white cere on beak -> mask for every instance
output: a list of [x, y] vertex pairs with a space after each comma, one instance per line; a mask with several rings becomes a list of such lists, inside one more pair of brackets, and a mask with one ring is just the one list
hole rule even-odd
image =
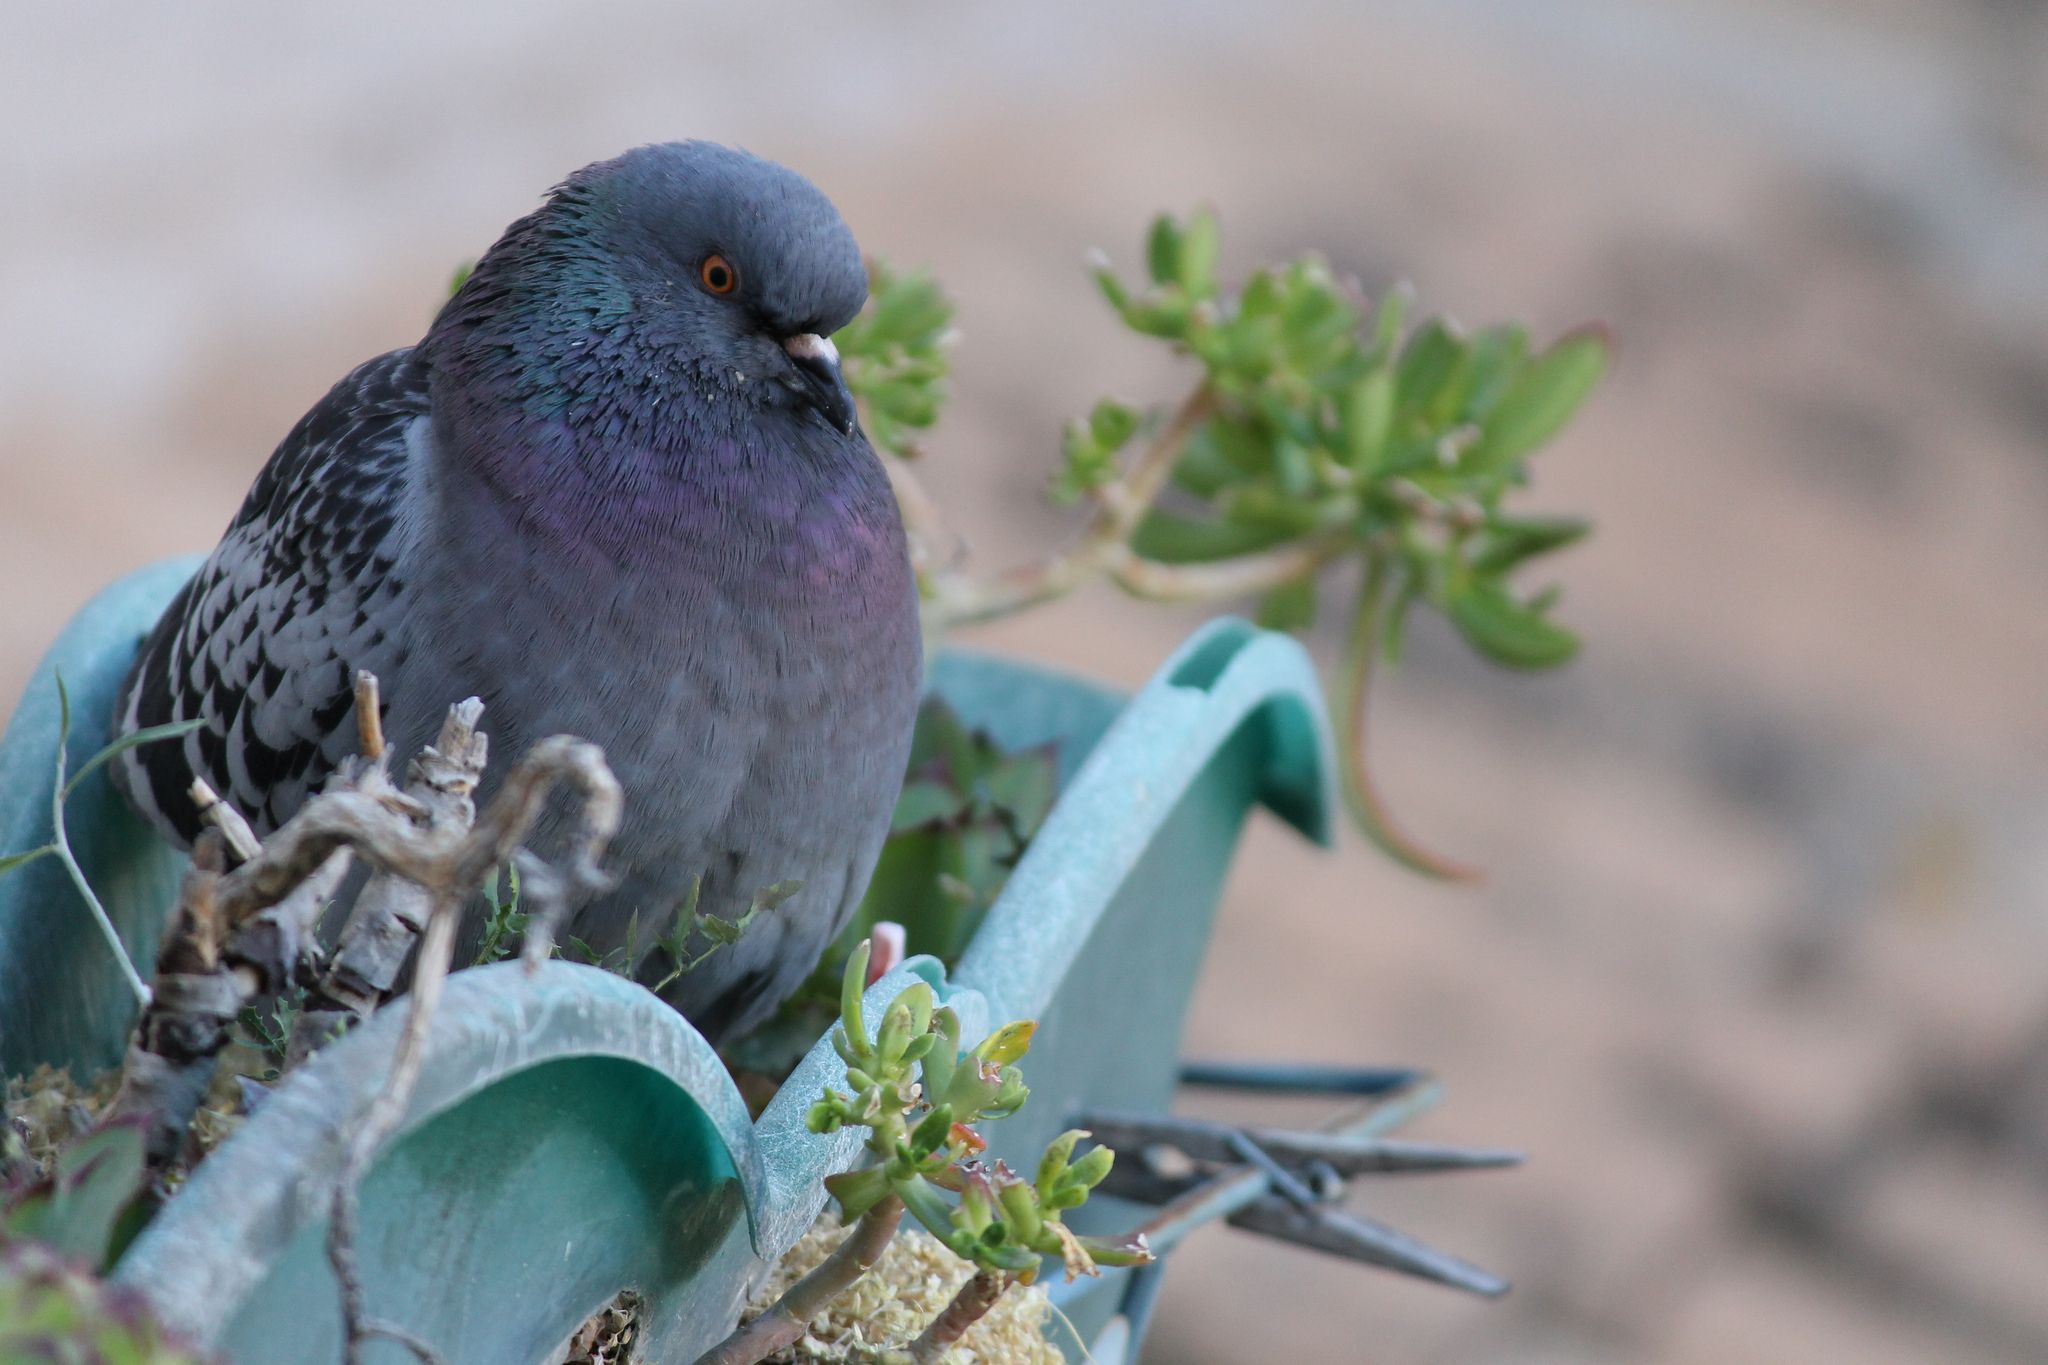
[[806, 333], [792, 336], [783, 342], [784, 349], [793, 358], [799, 360], [821, 360], [830, 365], [837, 366], [839, 359], [837, 348], [830, 339], [816, 334]]

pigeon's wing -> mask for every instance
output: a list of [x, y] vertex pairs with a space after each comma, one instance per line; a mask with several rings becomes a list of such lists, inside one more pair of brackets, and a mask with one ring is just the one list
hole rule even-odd
[[365, 363], [334, 387], [287, 436], [258, 477], [221, 543], [172, 602], [143, 645], [120, 695], [116, 733], [199, 717], [205, 724], [184, 738], [130, 748], [115, 766], [115, 780], [145, 817], [184, 844], [197, 837], [200, 822], [188, 792], [194, 775], [202, 776], [265, 834], [280, 824], [356, 745], [352, 703], [354, 671], [365, 668], [389, 677], [403, 659], [403, 521], [398, 514], [412, 480], [413, 427], [429, 413], [425, 368], [404, 349]]

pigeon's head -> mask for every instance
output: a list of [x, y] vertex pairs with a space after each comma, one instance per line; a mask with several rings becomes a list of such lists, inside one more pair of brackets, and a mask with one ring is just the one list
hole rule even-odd
[[867, 299], [866, 273], [855, 238], [830, 201], [808, 180], [773, 162], [708, 142], [650, 144], [569, 176], [541, 210], [515, 226], [478, 267], [477, 275], [518, 275], [521, 282], [502, 292], [476, 280], [485, 299], [496, 293], [499, 305], [542, 312], [555, 341], [571, 341], [569, 333], [626, 329], [638, 353], [670, 359], [704, 385], [754, 404], [813, 409], [842, 432], [853, 432], [856, 414], [830, 336], [853, 319]]

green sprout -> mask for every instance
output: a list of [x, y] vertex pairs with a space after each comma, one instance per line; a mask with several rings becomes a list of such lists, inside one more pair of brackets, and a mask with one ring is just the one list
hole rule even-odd
[[[671, 969], [648, 987], [658, 993], [722, 949], [732, 947], [756, 919], [780, 907], [803, 889], [802, 880], [783, 879], [755, 892], [746, 911], [731, 921], [698, 911], [701, 889], [701, 877], [693, 880], [690, 891], [669, 929], [655, 940], [654, 949], [670, 959]], [[628, 932], [627, 962], [637, 961], [633, 945], [638, 915]], [[696, 935], [701, 935], [706, 946], [692, 954], [688, 946]]]
[[907, 1213], [977, 1271], [946, 1308], [907, 1348], [881, 1357], [894, 1365], [934, 1362], [1013, 1284], [1033, 1281], [1045, 1257], [1058, 1257], [1070, 1278], [1109, 1265], [1135, 1265], [1151, 1259], [1142, 1239], [1108, 1240], [1076, 1234], [1063, 1221], [1110, 1172], [1115, 1154], [1099, 1146], [1074, 1160], [1074, 1147], [1088, 1134], [1069, 1129], [1046, 1148], [1031, 1179], [980, 1159], [988, 1144], [975, 1126], [1015, 1114], [1029, 1097], [1020, 1066], [1037, 1026], [1028, 1020], [1005, 1024], [969, 1049], [962, 1046], [960, 1018], [923, 982], [912, 983], [891, 1000], [871, 1034], [862, 1004], [871, 945], [865, 941], [849, 956], [841, 981], [839, 1018], [829, 1041], [846, 1068], [844, 1087], [828, 1084], [805, 1116], [808, 1128], [819, 1135], [861, 1128], [868, 1163], [824, 1182], [852, 1234], [773, 1306], [698, 1359], [697, 1365], [753, 1365], [800, 1338], [808, 1321], [877, 1262]]
[[[929, 623], [936, 628], [990, 619], [1054, 599], [1100, 577], [1141, 598], [1172, 601], [1255, 600], [1261, 625], [1305, 634], [1323, 617], [1332, 582], [1351, 572], [1345, 648], [1330, 691], [1348, 806], [1362, 830], [1401, 863], [1430, 875], [1461, 878], [1469, 872], [1421, 848], [1397, 828], [1368, 778], [1364, 721], [1375, 665], [1397, 663], [1415, 607], [1436, 611], [1485, 659], [1518, 670], [1553, 668], [1576, 654], [1578, 638], [1554, 618], [1558, 589], [1519, 585], [1522, 570], [1587, 534], [1587, 522], [1520, 511], [1532, 456], [1561, 432], [1606, 370], [1612, 344], [1602, 329], [1582, 328], [1539, 348], [1517, 324], [1470, 331], [1444, 318], [1412, 321], [1409, 292], [1393, 289], [1373, 305], [1315, 255], [1254, 270], [1234, 289], [1219, 280], [1220, 230], [1212, 213], [1156, 219], [1147, 237], [1145, 279], [1132, 285], [1102, 261], [1093, 268], [1099, 290], [1129, 330], [1165, 342], [1196, 365], [1199, 377], [1177, 405], [1136, 406], [1105, 399], [1065, 432], [1051, 496], [1089, 506], [1089, 520], [1074, 544], [1047, 559], [982, 579], [915, 549], [933, 535], [931, 506], [902, 467], [892, 469], [918, 561]], [[915, 412], [926, 427], [944, 399], [942, 349], [951, 314], [925, 280], [875, 269], [869, 311], [839, 338], [873, 431], [883, 385], [893, 411]]]
[[874, 446], [900, 458], [913, 458], [917, 452], [915, 434], [933, 426], [945, 401], [952, 305], [933, 280], [921, 273], [899, 274], [880, 261], [869, 263], [870, 298], [861, 313], [835, 336], [846, 381], [862, 407], [865, 428]]

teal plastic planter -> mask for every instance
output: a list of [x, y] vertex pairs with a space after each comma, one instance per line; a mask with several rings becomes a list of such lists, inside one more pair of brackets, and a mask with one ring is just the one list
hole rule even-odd
[[[458, 973], [450, 981], [410, 1110], [365, 1180], [359, 1252], [372, 1311], [430, 1341], [455, 1365], [522, 1365], [547, 1359], [579, 1324], [626, 1286], [645, 1298], [643, 1359], [684, 1361], [724, 1333], [761, 1270], [808, 1228], [825, 1201], [820, 1179], [857, 1159], [852, 1135], [813, 1136], [801, 1119], [821, 1087], [844, 1073], [822, 1040], [759, 1120], [754, 1122], [715, 1054], [688, 1024], [639, 987], [598, 969], [556, 962], [530, 974], [512, 963]], [[1164, 1110], [1172, 1094], [1182, 1020], [1244, 816], [1262, 802], [1313, 839], [1326, 839], [1332, 808], [1326, 733], [1312, 667], [1294, 642], [1227, 619], [1197, 633], [1134, 698], [1016, 662], [950, 651], [936, 662], [931, 683], [966, 719], [1011, 746], [1057, 744], [1062, 792], [950, 980], [933, 959], [912, 959], [871, 989], [870, 1012], [919, 977], [961, 1012], [968, 1037], [1008, 1018], [1037, 1018], [1027, 1109], [991, 1130], [1000, 1154], [1020, 1160], [1087, 1107]], [[245, 1365], [339, 1360], [340, 1307], [323, 1255], [325, 1212], [344, 1137], [380, 1082], [404, 1014], [392, 1010], [320, 1053], [210, 1157], [123, 1257], [115, 1277], [144, 1292], [167, 1321]], [[97, 930], [53, 859], [0, 879], [0, 1058], [12, 1074], [46, 1060], [90, 1071], [118, 1060], [133, 1008]], [[53, 672], [61, 669], [73, 699], [73, 762], [103, 745], [113, 694], [143, 632], [192, 566], [188, 560], [135, 574], [89, 604], [45, 658], [0, 746], [0, 852], [45, 842], [57, 728]], [[183, 859], [134, 820], [98, 775], [70, 803], [73, 844], [135, 957], [148, 962]], [[1117, 1313], [1130, 1277], [1113, 1272], [1056, 1293], [1100, 1365], [1136, 1347]], [[1121, 1231], [1140, 1215], [1105, 1198], [1087, 1206], [1087, 1230]], [[375, 1359], [409, 1360], [401, 1348], [378, 1345]]]

